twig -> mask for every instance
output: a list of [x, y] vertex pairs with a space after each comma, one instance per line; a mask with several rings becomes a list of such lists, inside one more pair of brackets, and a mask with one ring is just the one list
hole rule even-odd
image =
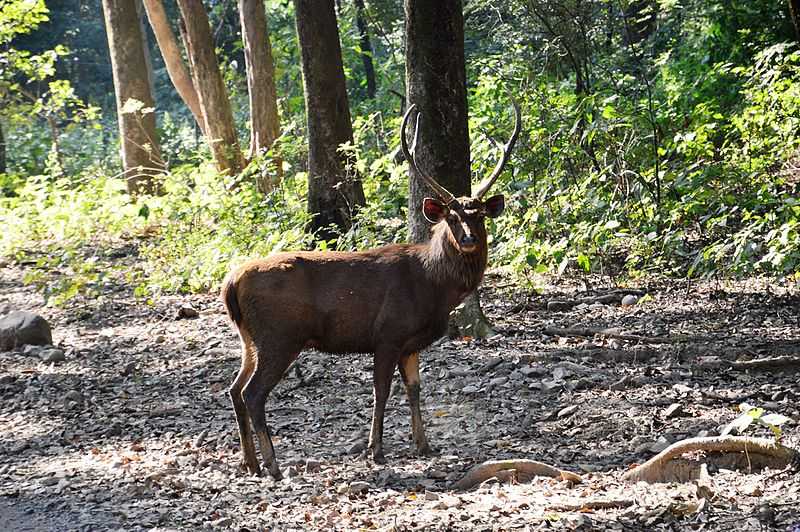
[[713, 337], [689, 335], [661, 336], [648, 336], [633, 334], [620, 333], [617, 329], [601, 328], [564, 328], [548, 327], [543, 330], [544, 334], [551, 336], [574, 337], [593, 337], [598, 335], [616, 339], [655, 344], [672, 343], [683, 343], [709, 341], [714, 341]]
[[633, 505], [635, 501], [624, 499], [622, 500], [591, 500], [578, 503], [564, 503], [548, 506], [547, 510], [556, 511], [581, 511], [590, 510], [611, 509], [626, 508]]

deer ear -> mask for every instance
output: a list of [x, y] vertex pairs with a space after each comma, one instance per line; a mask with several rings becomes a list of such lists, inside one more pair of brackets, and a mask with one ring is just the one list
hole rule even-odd
[[486, 200], [484, 204], [486, 211], [486, 215], [491, 218], [496, 218], [503, 212], [505, 204], [503, 195], [495, 195]]
[[432, 198], [424, 198], [423, 203], [422, 210], [425, 217], [429, 222], [436, 224], [447, 216], [449, 212], [449, 208], [441, 202]]

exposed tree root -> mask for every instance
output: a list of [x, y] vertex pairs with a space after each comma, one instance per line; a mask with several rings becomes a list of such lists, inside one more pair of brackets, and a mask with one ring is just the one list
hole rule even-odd
[[632, 290], [620, 289], [601, 295], [565, 300], [552, 300], [547, 302], [547, 311], [562, 311], [569, 310], [574, 307], [581, 304], [592, 304], [596, 303], [609, 304], [619, 304], [626, 295], [644, 296], [646, 292], [639, 290]]
[[522, 459], [518, 460], [506, 460], [488, 461], [475, 466], [467, 472], [463, 478], [453, 484], [452, 489], [461, 491], [470, 489], [494, 477], [499, 477], [506, 480], [514, 479], [520, 482], [526, 482], [537, 476], [546, 476], [578, 483], [582, 481], [580, 476], [572, 472], [561, 470], [538, 461]]
[[677, 442], [646, 462], [626, 472], [622, 478], [627, 481], [643, 481], [651, 483], [662, 482], [684, 482], [697, 477], [695, 471], [701, 467], [702, 462], [681, 460], [672, 464], [673, 460], [688, 452], [744, 453], [730, 457], [724, 455], [717, 460], [709, 459], [718, 463], [723, 460], [726, 466], [742, 466], [755, 469], [766, 467], [781, 469], [797, 460], [799, 455], [795, 450], [776, 443], [768, 439], [725, 436], [717, 437], [691, 438]]
[[462, 304], [451, 313], [451, 328], [455, 329], [460, 336], [469, 336], [475, 338], [485, 338], [493, 336], [496, 334], [484, 313], [480, 304], [480, 301], [477, 290], [467, 296]]

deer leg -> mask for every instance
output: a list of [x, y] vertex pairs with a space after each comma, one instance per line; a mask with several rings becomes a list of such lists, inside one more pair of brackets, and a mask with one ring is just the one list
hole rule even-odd
[[229, 394], [231, 398], [238, 426], [241, 448], [243, 458], [242, 465], [250, 474], [260, 475], [260, 467], [257, 460], [249, 416], [242, 395], [243, 388], [250, 379], [255, 368], [255, 354], [252, 346], [242, 341], [242, 363], [236, 378], [229, 389]]
[[380, 351], [374, 354], [374, 372], [373, 376], [374, 392], [374, 402], [372, 422], [368, 447], [371, 451], [374, 462], [380, 464], [386, 463], [382, 445], [385, 406], [389, 394], [392, 376], [397, 363], [397, 358], [392, 352]]
[[416, 446], [417, 454], [422, 455], [429, 455], [432, 451], [428, 443], [425, 433], [420, 410], [420, 386], [419, 363], [419, 353], [416, 352], [401, 356], [398, 366], [399, 371], [405, 385], [411, 413], [411, 420], [412, 436]]
[[257, 349], [258, 354], [255, 371], [243, 391], [243, 398], [249, 415], [252, 421], [261, 452], [264, 466], [275, 480], [280, 480], [282, 476], [275, 455], [270, 432], [266, 424], [265, 411], [265, 403], [269, 394], [281, 379], [292, 361], [296, 358], [299, 351], [271, 350]]

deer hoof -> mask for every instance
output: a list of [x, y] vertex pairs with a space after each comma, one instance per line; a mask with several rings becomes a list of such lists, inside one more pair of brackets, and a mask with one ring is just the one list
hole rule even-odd
[[250, 475], [255, 476], [261, 476], [261, 469], [258, 463], [251, 463], [243, 459], [239, 464], [239, 469], [244, 472]]

